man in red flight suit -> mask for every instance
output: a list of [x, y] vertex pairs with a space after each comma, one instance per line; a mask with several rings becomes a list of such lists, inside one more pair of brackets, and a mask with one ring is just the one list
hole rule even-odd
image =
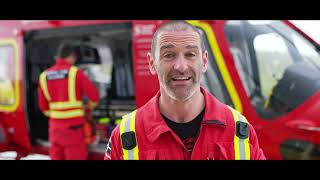
[[105, 160], [201, 160], [253, 160], [266, 159], [259, 145], [256, 133], [245, 117], [235, 110], [220, 102], [212, 95], [200, 86], [200, 81], [203, 74], [207, 69], [208, 63], [208, 54], [202, 41], [201, 34], [191, 25], [183, 21], [179, 21], [166, 24], [160, 27], [155, 34], [153, 39], [151, 52], [148, 55], [150, 66], [150, 73], [158, 75], [160, 86], [160, 91], [148, 102], [142, 107], [123, 117], [121, 124], [113, 131], [108, 144], [105, 155]]
[[76, 61], [77, 55], [76, 47], [69, 43], [62, 43], [58, 49], [58, 57], [56, 60], [56, 64], [42, 73], [41, 74], [39, 79], [38, 96], [39, 107], [44, 114], [50, 118], [49, 123], [49, 139], [51, 147], [49, 153], [52, 160], [86, 160], [88, 155], [86, 143], [85, 143], [83, 126], [85, 121], [84, 116], [84, 112], [82, 100], [83, 95], [87, 95], [89, 102], [89, 107], [92, 109], [98, 104], [99, 94], [95, 87], [86, 76], [83, 71], [73, 66]]

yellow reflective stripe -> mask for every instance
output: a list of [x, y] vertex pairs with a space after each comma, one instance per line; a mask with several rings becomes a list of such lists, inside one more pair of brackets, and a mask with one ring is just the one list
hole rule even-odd
[[[135, 124], [136, 110], [132, 112], [130, 123], [130, 131], [136, 132], [135, 128]], [[138, 160], [139, 158], [138, 151], [139, 153], [138, 146], [138, 142], [137, 145], [133, 150], [134, 160]], [[136, 141], [137, 143], [137, 138]]]
[[68, 82], [68, 91], [69, 101], [76, 101], [76, 78], [77, 68], [72, 66], [69, 71]]
[[50, 117], [50, 111], [49, 110], [47, 111], [43, 111], [43, 114], [48, 117]]
[[[236, 133], [234, 136], [234, 146], [235, 160], [239, 160], [240, 159], [239, 144], [239, 137], [236, 136]], [[236, 123], [238, 120], [238, 116], [237, 116], [232, 108], [230, 108], [230, 109], [232, 113], [235, 124], [234, 122], [235, 126], [235, 128], [234, 132], [236, 132]]]
[[48, 91], [46, 76], [46, 72], [42, 72], [44, 73], [41, 73], [40, 78], [40, 85], [45, 97], [47, 100], [47, 101], [51, 101], [51, 98]]
[[[127, 115], [123, 116], [123, 118], [120, 125], [120, 138], [124, 133], [128, 132], [132, 131], [132, 132], [136, 133], [135, 126], [136, 110]], [[130, 150], [125, 150], [127, 149], [122, 148], [123, 152], [123, 160], [138, 160], [139, 158], [139, 152], [137, 139], [136, 138], [137, 146]], [[122, 144], [122, 141], [121, 142]], [[123, 148], [123, 145], [122, 146]]]
[[[250, 160], [251, 159], [250, 154], [251, 149], [250, 151], [250, 145], [249, 140], [250, 132], [249, 130], [249, 134], [248, 138], [244, 139], [245, 150], [245, 154], [246, 160]], [[243, 120], [248, 123], [247, 119], [243, 116], [241, 115]]]
[[59, 119], [65, 119], [79, 117], [84, 116], [84, 111], [81, 109], [76, 109], [76, 110], [60, 111], [50, 111], [50, 118]]
[[236, 134], [236, 124], [238, 120], [239, 122], [239, 116], [241, 116], [243, 121], [247, 123], [248, 123], [244, 117], [240, 113], [236, 112], [233, 108], [229, 107], [229, 108], [231, 111], [233, 116], [235, 127], [234, 133], [235, 131], [234, 140], [234, 146], [235, 160], [250, 160], [250, 152], [249, 137], [245, 139], [240, 139]]
[[[122, 141], [121, 139], [122, 133], [123, 135], [125, 131], [123, 130], [126, 128], [124, 128], [126, 124], [126, 120], [128, 115], [126, 115], [122, 117], [122, 120], [120, 126], [120, 140], [122, 145]], [[123, 160], [127, 160], [128, 155], [128, 151], [123, 148], [123, 144], [122, 146], [123, 156]]]
[[74, 108], [82, 108], [83, 104], [82, 101], [78, 101], [72, 102], [68, 101], [70, 102], [53, 102], [49, 103], [49, 106], [51, 110], [60, 110]]
[[187, 22], [191, 24], [204, 30], [204, 31], [207, 36], [210, 45], [217, 63], [218, 67], [230, 96], [233, 103], [237, 111], [241, 112], [242, 114], [243, 110], [241, 102], [238, 94], [235, 88], [232, 80], [228, 70], [226, 66], [225, 62], [220, 49], [217, 42], [214, 32], [211, 27], [207, 22], [203, 22], [195, 20], [188, 20]]

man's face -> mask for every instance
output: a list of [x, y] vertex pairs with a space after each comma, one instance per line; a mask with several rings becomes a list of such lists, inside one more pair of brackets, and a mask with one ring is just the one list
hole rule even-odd
[[163, 31], [159, 34], [155, 52], [155, 60], [150, 56], [150, 69], [153, 74], [157, 73], [161, 88], [173, 99], [180, 101], [185, 101], [192, 97], [192, 96], [200, 87], [200, 81], [202, 74], [206, 71], [207, 67], [207, 62], [208, 56], [207, 52], [202, 53], [200, 36], [196, 32], [189, 30], [184, 31], [170, 32]]

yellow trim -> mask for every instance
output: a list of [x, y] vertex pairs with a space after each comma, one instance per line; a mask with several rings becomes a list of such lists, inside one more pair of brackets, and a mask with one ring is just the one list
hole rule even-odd
[[11, 105], [0, 105], [0, 111], [13, 112], [15, 111], [20, 103], [20, 95], [19, 74], [19, 66], [20, 68], [19, 61], [19, 48], [17, 41], [12, 38], [7, 38], [5, 39], [0, 39], [0, 46], [11, 46], [13, 47], [14, 55], [14, 89], [15, 87], [14, 92], [15, 100], [13, 104]]
[[76, 109], [76, 110], [60, 111], [50, 111], [50, 118], [59, 119], [67, 119], [71, 118], [80, 117], [84, 116], [84, 111], [81, 109]]
[[[235, 133], [234, 138], [234, 146], [235, 160], [239, 160], [240, 159], [239, 144], [239, 138]], [[236, 126], [236, 122], [238, 121], [238, 117], [233, 110], [231, 110], [234, 120]]]
[[216, 39], [216, 37], [212, 28], [210, 24], [206, 22], [202, 22], [197, 20], [187, 20], [188, 23], [192, 25], [200, 28], [203, 29], [207, 36], [210, 45], [216, 60], [218, 67], [230, 96], [233, 103], [235, 107], [235, 109], [241, 113], [243, 112], [242, 104], [231, 77], [226, 65], [220, 49]]
[[[235, 160], [240, 160], [240, 153], [239, 148], [240, 150], [239, 143], [240, 139], [235, 133], [234, 138], [234, 146]], [[245, 160], [250, 160], [250, 152], [249, 137], [245, 139], [244, 138], [244, 142], [245, 148], [244, 146], [245, 154]], [[231, 111], [233, 116], [235, 127], [234, 132], [236, 132], [236, 125], [237, 121], [239, 121], [237, 113], [232, 107], [229, 107], [229, 108]], [[245, 117], [240, 114], [245, 120], [248, 124], [248, 122]]]
[[48, 90], [46, 76], [46, 72], [42, 72], [40, 75], [40, 85], [45, 97], [47, 100], [47, 101], [51, 101], [51, 98]]
[[[244, 152], [246, 152], [245, 156], [247, 160], [250, 160], [251, 159], [250, 154], [250, 150], [251, 152], [249, 141], [249, 136], [248, 138], [244, 140], [245, 147], [246, 151]], [[247, 123], [248, 123], [248, 121], [245, 116], [241, 115], [243, 118], [243, 120], [244, 118]]]
[[82, 108], [83, 106], [83, 105], [82, 101], [78, 101], [72, 102], [74, 101], [69, 101], [67, 102], [53, 102], [49, 103], [50, 110], [60, 110], [74, 108]]
[[[132, 131], [136, 133], [135, 126], [136, 110], [131, 113], [130, 126], [130, 131]], [[128, 115], [128, 114], [124, 116], [123, 117], [120, 126], [120, 138], [123, 133], [125, 133], [125, 127], [127, 122], [126, 119]], [[132, 148], [133, 154], [133, 160], [139, 160], [139, 155], [138, 142], [136, 138], [137, 145], [133, 150]], [[129, 158], [129, 150], [122, 148], [123, 152], [123, 160], [128, 160]], [[121, 142], [122, 144], [122, 141]]]
[[43, 114], [48, 117], [50, 117], [50, 111], [48, 110], [49, 111], [44, 111]]
[[[130, 124], [130, 131], [136, 132], [135, 127], [136, 110], [132, 112]], [[134, 155], [134, 160], [139, 160], [139, 154], [138, 156], [139, 151], [138, 146], [138, 142], [136, 136], [135, 136], [137, 144], [135, 148], [133, 149]]]
[[73, 102], [76, 101], [76, 78], [77, 68], [72, 66], [69, 71], [68, 84], [68, 91], [69, 101]]
[[[126, 116], [123, 116], [120, 126], [120, 138], [121, 140], [121, 136], [124, 132], [125, 125], [126, 123], [126, 119], [128, 115], [124, 115]], [[123, 154], [123, 160], [127, 160], [128, 158], [128, 150], [126, 150], [123, 148], [122, 148]], [[121, 143], [122, 145], [122, 140]], [[123, 145], [121, 146], [123, 147]]]

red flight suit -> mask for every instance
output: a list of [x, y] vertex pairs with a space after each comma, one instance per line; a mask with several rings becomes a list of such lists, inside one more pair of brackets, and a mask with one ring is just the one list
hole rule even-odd
[[[97, 90], [82, 70], [76, 68], [63, 59], [58, 59], [55, 65], [48, 69], [39, 76], [38, 99], [40, 110], [49, 117], [49, 141], [51, 146], [49, 154], [52, 160], [82, 160], [87, 159], [88, 152], [84, 137], [83, 125], [85, 121], [84, 116], [84, 112], [82, 102], [83, 95], [87, 95], [89, 99], [90, 103], [97, 103], [99, 99], [99, 94]], [[74, 77], [73, 81], [71, 77]]]
[[[245, 118], [239, 114], [236, 117], [237, 112], [219, 101], [202, 87], [201, 90], [205, 98], [205, 113], [200, 128], [199, 134], [191, 155], [181, 140], [168, 126], [161, 116], [159, 109], [159, 102], [160, 92], [145, 105], [137, 110], [135, 116], [135, 129], [127, 123], [123, 127], [129, 129], [127, 136], [123, 137], [124, 133], [121, 133], [121, 126], [117, 126], [113, 132], [109, 140], [105, 155], [105, 160], [118, 160], [129, 159], [152, 160], [223, 160], [246, 159], [252, 159], [254, 160], [265, 159], [263, 152], [259, 146], [257, 137], [254, 129], [247, 121], [247, 135], [246, 139], [239, 138], [236, 134], [236, 124], [235, 119]], [[123, 148], [124, 142], [127, 149], [133, 152], [131, 155]], [[134, 138], [136, 142], [136, 145], [133, 149], [132, 142]], [[130, 119], [125, 117], [121, 123]], [[134, 130], [136, 138], [131, 135]], [[246, 148], [240, 150], [239, 148]]]

